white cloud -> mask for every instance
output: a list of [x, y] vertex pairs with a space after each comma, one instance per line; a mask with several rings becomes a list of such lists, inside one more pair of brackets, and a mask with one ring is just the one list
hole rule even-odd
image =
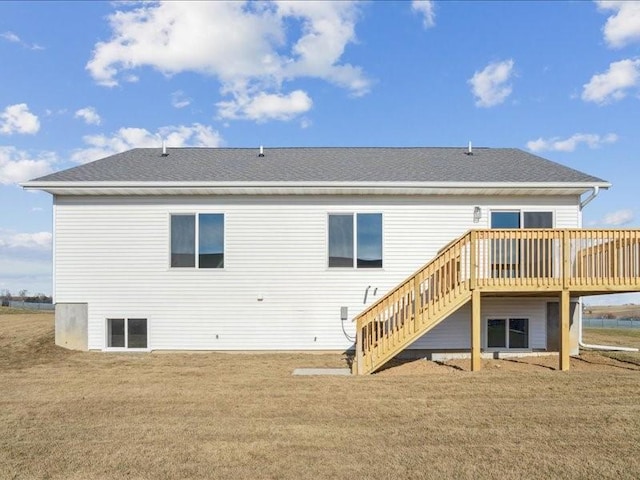
[[76, 118], [80, 118], [84, 120], [86, 124], [97, 125], [101, 125], [101, 118], [94, 107], [90, 106], [83, 108], [76, 111], [74, 117]]
[[611, 63], [607, 72], [594, 75], [588, 83], [583, 86], [582, 99], [602, 105], [620, 100], [626, 96], [628, 90], [638, 86], [640, 82], [640, 59], [627, 59], [620, 61]]
[[143, 128], [121, 128], [110, 136], [102, 134], [85, 136], [83, 139], [87, 147], [76, 150], [71, 157], [72, 161], [79, 163], [85, 163], [134, 148], [147, 147], [159, 147], [164, 139], [168, 147], [199, 146], [216, 147], [222, 145], [222, 138], [220, 134], [209, 126], [195, 123], [190, 126], [167, 126], [159, 128], [155, 134]]
[[262, 92], [252, 97], [246, 96], [237, 96], [233, 101], [218, 102], [219, 113], [220, 117], [233, 119], [244, 118], [260, 122], [273, 119], [280, 120], [288, 120], [311, 109], [313, 103], [310, 97], [302, 90], [295, 90], [288, 95], [278, 94], [267, 94]]
[[472, 91], [476, 99], [475, 105], [479, 107], [491, 107], [503, 103], [512, 91], [512, 86], [508, 83], [511, 78], [513, 71], [514, 61], [511, 59], [500, 62], [495, 62], [491, 63], [481, 71], [476, 71], [473, 76], [468, 82], [472, 86]]
[[615, 143], [618, 139], [618, 135], [611, 133], [602, 136], [597, 134], [576, 133], [570, 137], [565, 139], [558, 137], [554, 137], [546, 139], [540, 138], [527, 142], [526, 147], [530, 150], [535, 152], [546, 151], [550, 151], [573, 152], [582, 142], [592, 149], [597, 148], [604, 144], [608, 144]]
[[[221, 84], [221, 93], [232, 98], [219, 103], [220, 115], [229, 117], [230, 110], [237, 118], [253, 112], [244, 105], [258, 105], [267, 100], [290, 98], [293, 93], [283, 92], [283, 82], [303, 77], [319, 78], [346, 89], [354, 96], [369, 92], [370, 82], [359, 67], [342, 61], [345, 48], [356, 41], [355, 30], [359, 7], [355, 2], [153, 2], [142, 4], [118, 4], [120, 9], [108, 17], [112, 31], [111, 40], [97, 43], [86, 68], [98, 83], [107, 86], [116, 86], [126, 73], [147, 65], [167, 75], [189, 71], [217, 77]], [[258, 118], [291, 119], [290, 103], [281, 101], [284, 110], [279, 114], [272, 111], [266, 116], [257, 114]], [[300, 28], [291, 28], [292, 23]]]
[[36, 43], [31, 44], [24, 41], [16, 34], [10, 31], [5, 31], [7, 32], [0, 33], [0, 37], [9, 42], [18, 44], [25, 48], [32, 50], [44, 50], [44, 48]]
[[20, 233], [0, 229], [0, 249], [24, 249], [45, 251], [51, 249], [52, 235], [50, 232]]
[[177, 90], [171, 94], [171, 103], [173, 107], [180, 109], [190, 105], [192, 100], [191, 98], [188, 98], [182, 90]]
[[53, 164], [57, 161], [56, 155], [52, 152], [42, 152], [34, 156], [26, 152], [10, 146], [0, 146], [0, 185], [18, 183], [45, 175], [51, 172], [53, 168]]
[[640, 2], [634, 1], [609, 1], [597, 1], [598, 8], [603, 11], [614, 11], [613, 15], [609, 16], [603, 29], [604, 37], [609, 47], [616, 48], [620, 48], [633, 42], [640, 40]]
[[21, 41], [19, 37], [14, 33], [9, 31], [1, 33], [0, 37], [12, 43], [21, 43]]
[[0, 228], [0, 287], [8, 289], [15, 293], [24, 288], [34, 292], [51, 292], [51, 260], [52, 234], [48, 232], [22, 233]]
[[413, 0], [411, 7], [413, 11], [423, 16], [423, 25], [426, 29], [435, 26], [435, 17], [434, 4], [432, 0]]
[[8, 105], [0, 115], [0, 133], [10, 135], [14, 133], [33, 134], [37, 133], [39, 131], [40, 125], [38, 117], [30, 112], [27, 103]]
[[300, 128], [305, 129], [306, 129], [312, 126], [313, 124], [312, 120], [306, 117], [302, 117], [300, 121]]
[[632, 210], [628, 209], [623, 209], [616, 211], [612, 212], [605, 215], [602, 220], [601, 223], [608, 226], [619, 226], [627, 224], [631, 222], [634, 218], [634, 214]]

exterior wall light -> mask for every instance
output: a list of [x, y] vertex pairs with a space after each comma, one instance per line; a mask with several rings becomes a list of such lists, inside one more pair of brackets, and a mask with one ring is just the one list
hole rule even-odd
[[480, 221], [482, 214], [481, 209], [479, 206], [475, 206], [474, 208], [473, 215], [473, 221], [474, 223], [478, 223]]

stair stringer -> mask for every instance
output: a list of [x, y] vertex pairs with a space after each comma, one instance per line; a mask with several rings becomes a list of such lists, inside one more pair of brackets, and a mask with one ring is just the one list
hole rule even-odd
[[435, 314], [432, 319], [426, 321], [414, 332], [406, 337], [404, 341], [387, 352], [380, 359], [376, 359], [374, 354], [372, 354], [370, 370], [362, 373], [373, 373], [379, 369], [385, 364], [401, 352], [405, 350], [413, 343], [438, 325], [456, 311], [466, 304], [471, 301], [471, 290], [465, 290], [454, 298], [451, 302]]

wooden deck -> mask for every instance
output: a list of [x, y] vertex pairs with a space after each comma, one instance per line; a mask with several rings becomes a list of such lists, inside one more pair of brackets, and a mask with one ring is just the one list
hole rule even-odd
[[444, 247], [436, 257], [356, 317], [356, 353], [353, 365], [353, 374], [372, 373], [467, 302], [472, 301], [471, 330], [472, 371], [480, 368], [480, 309], [482, 296], [558, 296], [560, 303], [560, 369], [567, 370], [569, 365], [569, 315], [571, 295], [594, 295], [611, 293], [640, 291], [640, 230], [560, 229], [496, 229], [492, 230], [472, 230]]

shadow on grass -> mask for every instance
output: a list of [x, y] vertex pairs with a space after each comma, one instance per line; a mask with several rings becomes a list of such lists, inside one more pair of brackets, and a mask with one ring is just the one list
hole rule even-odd
[[609, 352], [603, 356], [605, 356], [612, 359], [622, 363], [633, 365], [640, 368], [640, 357], [635, 356], [631, 357], [627, 354], [623, 352]]
[[408, 364], [415, 363], [421, 363], [428, 362], [439, 366], [458, 371], [468, 371], [463, 368], [457, 365], [449, 364], [443, 361], [430, 360], [426, 358], [397, 358], [397, 357], [390, 360], [377, 370], [373, 373], [378, 373], [395, 368], [401, 367]]
[[455, 365], [449, 364], [444, 361], [441, 361], [433, 360], [433, 362], [440, 366], [449, 368], [460, 371], [468, 371], [463, 368], [457, 365]]
[[351, 371], [354, 363], [355, 353], [353, 350], [347, 350], [343, 352], [342, 353], [342, 359], [346, 364], [347, 368], [348, 367]]
[[539, 363], [531, 362], [527, 362], [520, 360], [512, 358], [502, 358], [501, 360], [505, 362], [510, 362], [516, 364], [534, 366], [553, 371], [557, 370], [557, 368]]
[[[639, 371], [640, 369], [636, 368], [627, 367], [627, 366], [613, 364], [609, 363], [597, 362], [585, 359], [584, 357], [572, 357], [572, 359], [578, 361], [591, 365], [595, 365], [606, 366], [626, 370], [635, 371]], [[637, 363], [626, 361], [621, 360], [611, 357], [606, 357], [618, 362], [631, 364], [638, 367]]]

